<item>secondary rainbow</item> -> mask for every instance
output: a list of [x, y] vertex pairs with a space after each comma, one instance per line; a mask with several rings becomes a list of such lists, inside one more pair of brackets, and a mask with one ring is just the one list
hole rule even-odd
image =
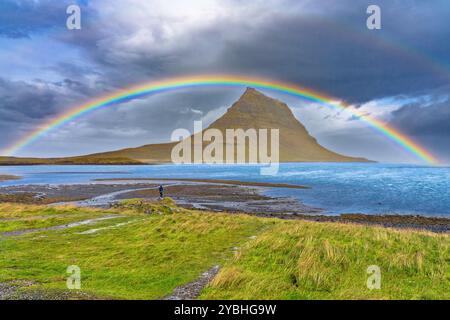
[[229, 87], [242, 87], [246, 86], [278, 92], [320, 103], [337, 110], [345, 110], [354, 115], [419, 159], [433, 165], [438, 164], [438, 159], [423, 147], [411, 139], [394, 128], [387, 125], [381, 121], [376, 119], [357, 110], [344, 103], [338, 101], [338, 99], [304, 88], [291, 84], [263, 79], [254, 78], [230, 75], [198, 75], [200, 76], [178, 77], [163, 80], [150, 82], [125, 89], [90, 101], [84, 104], [75, 107], [42, 125], [13, 144], [2, 152], [3, 155], [11, 156], [21, 149], [31, 144], [44, 136], [49, 132], [58, 128], [87, 114], [103, 108], [146, 95], [153, 94], [185, 88], [216, 86]]

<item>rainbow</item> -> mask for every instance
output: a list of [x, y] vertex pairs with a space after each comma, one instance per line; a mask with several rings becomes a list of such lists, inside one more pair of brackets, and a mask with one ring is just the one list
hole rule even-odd
[[366, 123], [371, 127], [422, 161], [434, 165], [438, 164], [438, 159], [434, 157], [431, 153], [410, 138], [379, 120], [364, 114], [356, 109], [329, 96], [291, 84], [263, 79], [254, 78], [230, 75], [196, 75], [198, 76], [178, 77], [158, 81], [154, 81], [124, 89], [88, 102], [75, 107], [42, 125], [33, 131], [14, 143], [1, 153], [5, 155], [12, 156], [21, 149], [31, 144], [44, 136], [49, 132], [65, 125], [70, 122], [96, 110], [146, 95], [170, 91], [185, 88], [206, 87], [210, 86], [237, 87], [249, 86], [255, 88], [268, 90], [285, 94], [323, 104], [337, 110], [346, 110]]

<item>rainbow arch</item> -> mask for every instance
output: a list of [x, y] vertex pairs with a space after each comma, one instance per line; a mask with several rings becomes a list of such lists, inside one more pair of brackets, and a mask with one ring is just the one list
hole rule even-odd
[[430, 164], [435, 165], [439, 163], [438, 159], [433, 156], [430, 152], [407, 136], [394, 128], [389, 126], [381, 121], [352, 108], [348, 110], [349, 105], [339, 102], [335, 98], [304, 88], [291, 84], [263, 79], [230, 75], [195, 75], [197, 76], [180, 77], [176, 77], [158, 81], [154, 81], [128, 88], [90, 101], [84, 104], [77, 106], [45, 123], [35, 130], [21, 138], [3, 151], [3, 155], [11, 156], [21, 149], [31, 144], [41, 138], [49, 132], [65, 125], [66, 124], [87, 114], [106, 107], [131, 99], [147, 95], [185, 88], [216, 86], [229, 87], [239, 87], [248, 86], [282, 93], [320, 103], [330, 107], [336, 110], [346, 110], [363, 121], [389, 139], [420, 160]]

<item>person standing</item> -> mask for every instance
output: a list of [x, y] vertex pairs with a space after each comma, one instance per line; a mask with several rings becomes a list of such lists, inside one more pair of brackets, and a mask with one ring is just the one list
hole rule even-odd
[[160, 197], [161, 199], [164, 198], [164, 189], [162, 185], [160, 185], [159, 188]]

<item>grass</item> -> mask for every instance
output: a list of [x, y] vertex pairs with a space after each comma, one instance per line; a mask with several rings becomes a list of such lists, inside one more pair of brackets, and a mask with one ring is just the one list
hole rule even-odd
[[0, 174], [0, 182], [2, 181], [13, 180], [17, 180], [21, 179], [21, 177], [13, 175], [6, 175]]
[[[449, 236], [408, 230], [401, 231], [377, 227], [298, 221], [278, 223], [276, 227], [263, 233], [254, 240], [247, 243], [232, 261], [228, 262], [201, 297], [204, 299], [450, 299], [449, 246]], [[369, 290], [366, 285], [369, 275], [365, 272], [372, 264], [381, 268], [381, 290]]]
[[14, 204], [0, 204], [0, 235], [5, 232], [10, 232], [20, 230], [26, 230], [50, 227], [104, 216], [111, 215], [113, 212], [102, 210], [96, 210], [70, 207], [62, 208], [43, 207], [39, 206], [25, 205], [18, 206]]
[[[98, 214], [105, 215], [112, 214], [117, 212], [109, 210], [101, 209], [84, 208], [80, 207], [68, 206], [53, 207], [33, 205], [28, 205], [9, 203], [0, 203], [0, 219], [12, 219], [25, 218], [48, 217], [54, 217], [66, 215], [76, 215], [81, 214], [100, 215]], [[131, 212], [127, 212], [127, 214], [131, 214]]]
[[[82, 292], [91, 297], [126, 299], [158, 299], [170, 294], [176, 287], [195, 280], [201, 273], [215, 265], [221, 265], [222, 269], [210, 285], [204, 289], [200, 298], [209, 299], [449, 299], [449, 235], [407, 230], [398, 230], [347, 224], [290, 221], [249, 216], [199, 212], [179, 208], [169, 198], [161, 202], [150, 203], [140, 200], [127, 201], [110, 210], [98, 210], [82, 208], [53, 208], [12, 204], [0, 205], [0, 218], [31, 219], [42, 220], [69, 217], [83, 220], [87, 216], [121, 214], [121, 218], [102, 221], [94, 225], [87, 225], [56, 231], [37, 232], [17, 237], [0, 240], [0, 282], [23, 281], [31, 282], [32, 286], [24, 290], [31, 291], [64, 292], [67, 278], [66, 269], [69, 265], [77, 265], [81, 268]], [[371, 264], [381, 268], [381, 290], [369, 290], [366, 286], [368, 275], [366, 271]], [[99, 231], [89, 234], [80, 234], [94, 228]], [[4, 221], [3, 228], [14, 221]]]
[[[57, 231], [43, 232], [0, 241], [0, 282], [7, 282], [17, 280], [29, 280], [34, 282], [33, 290], [48, 289], [65, 290], [66, 268], [70, 265], [78, 265], [82, 271], [82, 290], [94, 296], [130, 299], [150, 299], [159, 298], [171, 293], [175, 287], [196, 279], [202, 272], [216, 264], [221, 264], [232, 255], [232, 248], [244, 242], [251, 236], [258, 233], [267, 225], [274, 223], [246, 216], [234, 216], [223, 214], [212, 215], [173, 208], [169, 201], [151, 206], [152, 215], [144, 213], [147, 209], [132, 211], [128, 209], [129, 201], [121, 213], [126, 216], [120, 222], [131, 222], [119, 228], [110, 228], [120, 221], [115, 219], [90, 226], [83, 226]], [[89, 229], [111, 227], [92, 234], [84, 235], [78, 234]]]

